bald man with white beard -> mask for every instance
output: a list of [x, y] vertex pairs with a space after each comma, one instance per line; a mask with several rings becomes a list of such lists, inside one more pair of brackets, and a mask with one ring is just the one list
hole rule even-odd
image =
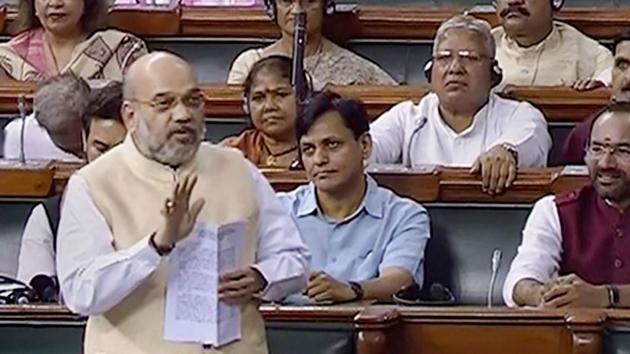
[[[187, 354], [220, 353], [264, 354], [268, 352], [265, 339], [264, 323], [258, 310], [257, 293], [264, 299], [277, 300], [303, 288], [310, 259], [295, 224], [276, 198], [268, 182], [239, 152], [202, 143], [204, 98], [188, 63], [170, 53], [156, 52], [141, 58], [133, 64], [125, 78], [122, 116], [129, 133], [125, 141], [93, 163], [80, 170], [69, 180], [60, 224], [57, 263], [60, 284], [67, 306], [75, 312], [89, 316], [84, 347], [86, 354]], [[218, 300], [241, 308], [241, 338], [220, 348], [164, 340], [165, 304], [168, 264], [165, 257], [199, 225], [221, 225], [244, 222], [243, 243], [238, 269], [219, 275]]]

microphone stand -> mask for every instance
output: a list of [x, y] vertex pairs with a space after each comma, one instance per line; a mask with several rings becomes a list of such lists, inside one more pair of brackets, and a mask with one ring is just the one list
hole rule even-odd
[[20, 134], [20, 144], [19, 159], [22, 165], [26, 165], [25, 149], [24, 144], [25, 137], [26, 113], [26, 99], [24, 95], [20, 95], [18, 98], [18, 109], [20, 116], [21, 123]]
[[294, 35], [292, 63], [291, 82], [295, 92], [297, 107], [297, 116], [300, 120], [303, 116], [308, 97], [306, 78], [304, 68], [305, 41], [306, 37], [307, 15], [305, 9], [305, 0], [300, 0], [298, 3], [298, 11], [295, 18], [294, 29]]

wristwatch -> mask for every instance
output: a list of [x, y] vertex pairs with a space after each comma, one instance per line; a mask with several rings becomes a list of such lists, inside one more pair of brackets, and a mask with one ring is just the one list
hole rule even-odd
[[618, 307], [620, 299], [619, 290], [617, 286], [615, 285], [608, 285], [607, 287], [609, 298], [609, 308], [614, 308]]
[[171, 251], [175, 248], [175, 244], [173, 244], [168, 247], [159, 247], [154, 240], [156, 234], [155, 232], [150, 236], [149, 240], [149, 244], [156, 252], [159, 256], [166, 256], [171, 253]]
[[500, 146], [502, 147], [510, 153], [514, 159], [516, 165], [518, 166], [518, 152], [517, 148], [513, 145], [509, 143], [501, 143]]
[[354, 292], [355, 294], [355, 298], [349, 301], [355, 301], [363, 299], [364, 295], [364, 292], [362, 287], [360, 283], [351, 281], [348, 284]]

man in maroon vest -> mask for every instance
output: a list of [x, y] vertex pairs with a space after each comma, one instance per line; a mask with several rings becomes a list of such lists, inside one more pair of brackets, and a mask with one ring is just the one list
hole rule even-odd
[[630, 307], [630, 104], [615, 104], [608, 109], [595, 120], [587, 146], [585, 159], [592, 183], [577, 190], [554, 196], [546, 196], [535, 204], [523, 231], [522, 243], [512, 264], [503, 289], [504, 300], [508, 306], [573, 307]]
[[[612, 71], [612, 75], [611, 94], [612, 100], [622, 102], [630, 102], [630, 28], [625, 30], [615, 41], [614, 46], [615, 53]], [[570, 132], [565, 141], [562, 151], [558, 160], [552, 163], [562, 165], [579, 165], [583, 164], [586, 143], [588, 140], [593, 122], [606, 111], [602, 109], [586, 120], [580, 123]]]

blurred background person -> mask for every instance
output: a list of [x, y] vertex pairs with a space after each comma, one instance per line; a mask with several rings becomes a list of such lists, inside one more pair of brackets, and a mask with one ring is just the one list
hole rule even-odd
[[18, 10], [16, 36], [6, 43], [0, 44], [0, 80], [37, 81], [70, 71], [86, 79], [122, 80], [123, 71], [138, 57], [147, 51], [145, 43], [133, 35], [116, 30], [105, 30], [109, 0], [20, 0]]
[[[334, 2], [330, 0], [312, 0], [307, 2], [307, 21], [304, 66], [306, 70], [312, 77], [315, 90], [321, 90], [325, 84], [346, 85], [397, 85], [396, 81], [380, 67], [366, 59], [352, 52], [337, 45], [325, 37], [322, 32], [326, 17], [332, 15], [335, 10]], [[270, 17], [278, 26], [281, 33], [281, 38], [269, 46], [259, 49], [249, 49], [239, 55], [232, 64], [228, 77], [227, 84], [242, 84], [245, 80], [254, 63], [266, 56], [277, 55], [292, 56], [294, 28], [294, 19], [298, 8], [299, 0], [265, 0], [265, 6]]]

